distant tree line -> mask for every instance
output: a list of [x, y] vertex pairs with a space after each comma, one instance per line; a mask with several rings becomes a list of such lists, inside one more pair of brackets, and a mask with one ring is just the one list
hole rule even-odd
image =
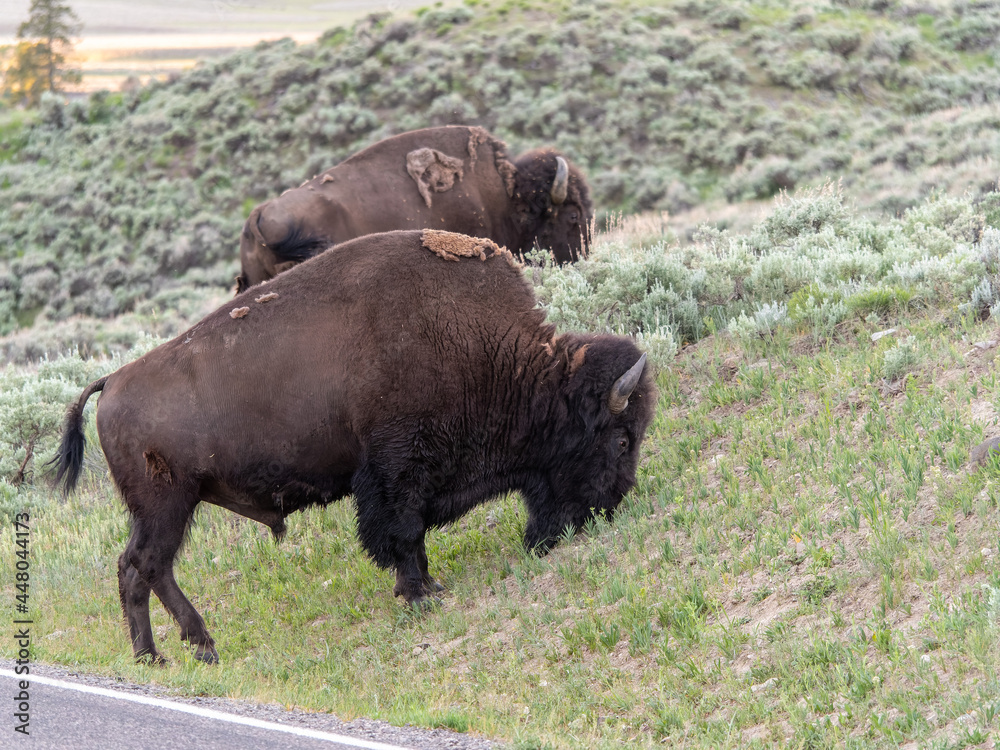
[[81, 79], [81, 73], [67, 65], [67, 56], [72, 50], [72, 37], [78, 36], [83, 25], [69, 5], [53, 0], [32, 0], [28, 19], [20, 24], [17, 35], [18, 42], [8, 49], [3, 72], [3, 94], [10, 100], [30, 106], [37, 105], [45, 92], [58, 92], [67, 84], [78, 83]]

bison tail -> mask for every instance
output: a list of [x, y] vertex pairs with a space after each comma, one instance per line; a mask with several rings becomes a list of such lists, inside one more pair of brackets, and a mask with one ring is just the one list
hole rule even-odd
[[87, 386], [76, 403], [72, 404], [68, 409], [63, 437], [57, 453], [49, 463], [50, 466], [55, 465], [57, 471], [55, 480], [56, 484], [64, 482], [64, 490], [67, 494], [75, 489], [82, 468], [85, 443], [85, 438], [83, 422], [83, 412], [87, 401], [93, 393], [103, 390], [109, 376], [105, 376]]

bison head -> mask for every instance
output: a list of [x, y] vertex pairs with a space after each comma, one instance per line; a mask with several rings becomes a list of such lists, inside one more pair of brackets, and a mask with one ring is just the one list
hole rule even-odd
[[576, 261], [588, 253], [590, 238], [590, 223], [594, 212], [585, 179], [580, 171], [552, 149], [536, 149], [521, 155], [515, 162], [516, 171], [514, 197], [524, 234], [528, 236], [527, 244], [550, 250], [556, 262], [560, 264]]
[[577, 530], [598, 513], [612, 515], [635, 482], [640, 445], [654, 414], [656, 391], [645, 357], [630, 340], [622, 337], [590, 335], [565, 335], [556, 340], [556, 355], [561, 371], [557, 393], [548, 416], [547, 445], [539, 449], [547, 465], [546, 477], [538, 487], [525, 488], [525, 499], [529, 514], [524, 540], [526, 548], [542, 553], [548, 550], [567, 526]]

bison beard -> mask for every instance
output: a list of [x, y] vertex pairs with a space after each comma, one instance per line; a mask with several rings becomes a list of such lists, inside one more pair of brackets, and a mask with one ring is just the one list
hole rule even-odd
[[[519, 490], [527, 510], [524, 544], [544, 553], [567, 527], [578, 528], [597, 513], [612, 513], [634, 483], [640, 444], [652, 416], [655, 392], [642, 355], [627, 337], [554, 333], [509, 253], [488, 240], [436, 232], [402, 231], [361, 237], [306, 262], [268, 283], [268, 295], [247, 291], [180, 336], [89, 386], [70, 409], [58, 455], [58, 479], [72, 490], [83, 466], [83, 408], [93, 392], [102, 391], [97, 411], [98, 434], [113, 478], [131, 515], [131, 534], [119, 561], [119, 591], [136, 658], [160, 661], [150, 625], [149, 596], [153, 591], [180, 626], [180, 637], [193, 645], [196, 658], [214, 663], [219, 657], [203, 620], [175, 582], [173, 564], [197, 505], [204, 500], [268, 525], [280, 537], [287, 515], [313, 504], [323, 505], [354, 493], [361, 544], [378, 565], [396, 571], [395, 594], [416, 605], [442, 588], [429, 574], [424, 542], [425, 530], [446, 524], [500, 493]], [[232, 318], [233, 306], [247, 312]]]

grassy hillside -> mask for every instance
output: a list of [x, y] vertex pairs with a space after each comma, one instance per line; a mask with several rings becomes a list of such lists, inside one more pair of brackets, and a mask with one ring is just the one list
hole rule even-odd
[[49, 98], [33, 116], [5, 113], [0, 128], [0, 333], [70, 317], [171, 310], [192, 303], [197, 287], [224, 291], [234, 275], [239, 226], [250, 207], [389, 134], [417, 127], [458, 122], [484, 125], [509, 141], [514, 150], [549, 142], [560, 147], [588, 171], [601, 212], [670, 211], [768, 197], [779, 190], [837, 178], [862, 211], [896, 214], [934, 192], [985, 194], [995, 185], [1000, 140], [1000, 79], [994, 66], [1000, 2], [759, 2], [692, 0], [661, 2], [471, 1], [461, 7], [428, 9], [416, 16], [373, 16], [351, 28], [330, 29], [315, 45], [267, 44], [200, 67], [176, 80], [126, 94], [102, 94], [66, 105]]
[[[218, 694], [487, 734], [522, 747], [885, 747], [909, 743], [942, 748], [981, 746], [1000, 729], [1000, 465], [995, 459], [972, 473], [967, 465], [970, 448], [998, 432], [997, 317], [1000, 313], [1000, 233], [969, 198], [928, 200], [895, 219], [871, 221], [829, 185], [793, 199], [782, 197], [748, 234], [705, 231], [684, 247], [667, 241], [647, 221], [630, 220], [598, 238], [593, 259], [572, 268], [527, 269], [552, 318], [564, 328], [643, 330], [643, 342], [659, 366], [659, 412], [645, 443], [638, 484], [615, 523], [598, 522], [541, 560], [526, 555], [519, 544], [525, 519], [517, 497], [506, 497], [427, 537], [431, 568], [449, 586], [441, 608], [417, 617], [391, 597], [392, 577], [371, 565], [356, 542], [350, 502], [290, 517], [288, 537], [276, 546], [262, 527], [215, 508], [202, 508], [178, 564], [178, 580], [206, 616], [224, 662], [216, 668], [193, 662], [178, 642], [177, 628], [159, 605], [153, 607], [156, 636], [173, 665], [161, 670], [133, 664], [119, 609], [115, 564], [128, 530], [90, 421], [82, 491], [67, 500], [56, 498], [41, 475], [40, 461], [52, 454], [63, 408], [89, 380], [121, 363], [70, 356], [6, 371], [0, 379], [0, 513], [30, 512], [35, 659], [169, 686], [190, 694]], [[1, 545], [0, 569], [14, 570], [14, 545]], [[158, 339], [147, 337], [125, 359], [138, 356]]]

